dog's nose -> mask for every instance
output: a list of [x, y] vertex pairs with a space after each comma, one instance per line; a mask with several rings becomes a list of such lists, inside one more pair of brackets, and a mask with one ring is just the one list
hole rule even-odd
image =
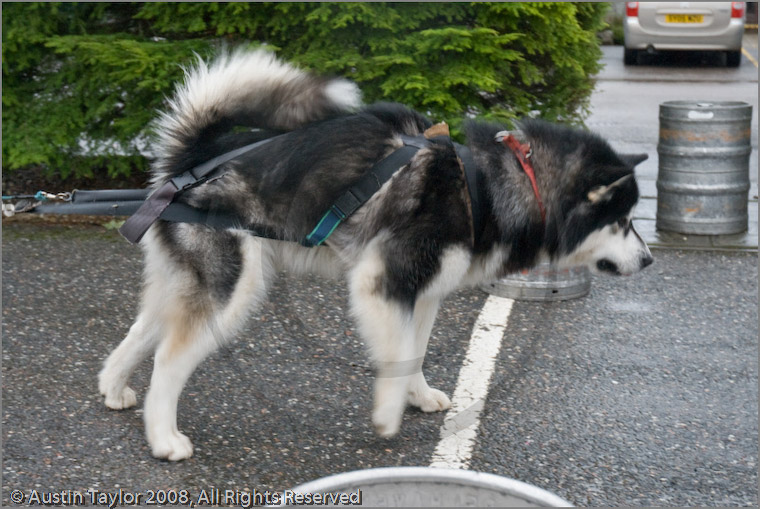
[[654, 260], [652, 256], [648, 254], [646, 256], [641, 259], [641, 269], [643, 269], [652, 264]]

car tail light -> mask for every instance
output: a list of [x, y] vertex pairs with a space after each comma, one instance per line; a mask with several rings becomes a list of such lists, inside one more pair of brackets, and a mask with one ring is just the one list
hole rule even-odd
[[[626, 5], [626, 15], [629, 17], [638, 17], [639, 2], [627, 2]], [[737, 3], [742, 3], [740, 2], [734, 2]]]
[[745, 2], [731, 2], [731, 18], [740, 18], [744, 16]]

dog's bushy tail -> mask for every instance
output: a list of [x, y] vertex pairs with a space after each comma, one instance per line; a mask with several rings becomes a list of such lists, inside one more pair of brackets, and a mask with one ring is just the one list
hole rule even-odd
[[[356, 109], [361, 103], [359, 88], [353, 83], [340, 78], [329, 79], [313, 75], [279, 60], [270, 52], [262, 49], [252, 50], [239, 49], [232, 51], [225, 50], [209, 64], [199, 57], [195, 66], [185, 70], [185, 81], [177, 90], [166, 111], [160, 114], [157, 123], [158, 142], [156, 148], [155, 175], [158, 179], [187, 170], [190, 164], [198, 164], [203, 161], [190, 161], [195, 157], [188, 157], [189, 152], [203, 151], [203, 147], [235, 126], [242, 125], [266, 129], [291, 130], [312, 122]], [[217, 154], [207, 154], [208, 159]]]

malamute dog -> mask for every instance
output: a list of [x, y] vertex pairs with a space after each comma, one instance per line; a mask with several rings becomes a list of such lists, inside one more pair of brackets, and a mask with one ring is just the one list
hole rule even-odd
[[[429, 386], [420, 368], [440, 301], [453, 290], [503, 276], [549, 260], [559, 265], [586, 265], [598, 272], [628, 276], [653, 262], [649, 249], [633, 228], [631, 216], [639, 194], [632, 167], [646, 157], [618, 155], [603, 139], [584, 131], [527, 119], [512, 137], [497, 125], [470, 121], [466, 126], [467, 147], [471, 155], [466, 175], [459, 152], [444, 135], [418, 150], [371, 198], [337, 226], [322, 245], [309, 248], [294, 242], [311, 233], [336, 200], [370, 168], [403, 145], [402, 136], [419, 137], [431, 127], [431, 121], [398, 103], [362, 106], [357, 86], [345, 80], [321, 78], [295, 68], [262, 50], [224, 53], [209, 65], [199, 60], [158, 121], [159, 136], [153, 182], [155, 188], [191, 168], [262, 137], [277, 134], [271, 141], [222, 165], [208, 181], [181, 194], [176, 200], [203, 209], [226, 211], [240, 218], [237, 227], [218, 229], [206, 225], [159, 220], [150, 227], [142, 241], [146, 262], [141, 310], [125, 339], [108, 357], [99, 376], [99, 388], [109, 409], [124, 409], [136, 404], [135, 392], [126, 384], [137, 364], [155, 351], [154, 368], [143, 411], [147, 437], [155, 457], [178, 461], [192, 455], [191, 441], [178, 430], [176, 411], [182, 387], [199, 363], [237, 330], [264, 299], [273, 276], [281, 269], [347, 278], [351, 310], [377, 370], [372, 421], [379, 436], [396, 435], [408, 403], [427, 412], [446, 410], [451, 404], [447, 395]], [[263, 225], [278, 233], [278, 241], [249, 234], [247, 225]], [[502, 143], [507, 137], [519, 140], [522, 152]], [[527, 160], [533, 171], [524, 169], [520, 159]]]

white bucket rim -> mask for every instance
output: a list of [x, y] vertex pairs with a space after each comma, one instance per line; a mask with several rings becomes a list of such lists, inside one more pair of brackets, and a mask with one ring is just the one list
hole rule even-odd
[[302, 484], [291, 490], [296, 493], [320, 493], [356, 489], [362, 485], [423, 482], [436, 483], [446, 483], [472, 487], [499, 492], [543, 506], [552, 507], [574, 507], [569, 502], [548, 491], [533, 485], [507, 477], [478, 471], [425, 467], [381, 467], [335, 474]]

